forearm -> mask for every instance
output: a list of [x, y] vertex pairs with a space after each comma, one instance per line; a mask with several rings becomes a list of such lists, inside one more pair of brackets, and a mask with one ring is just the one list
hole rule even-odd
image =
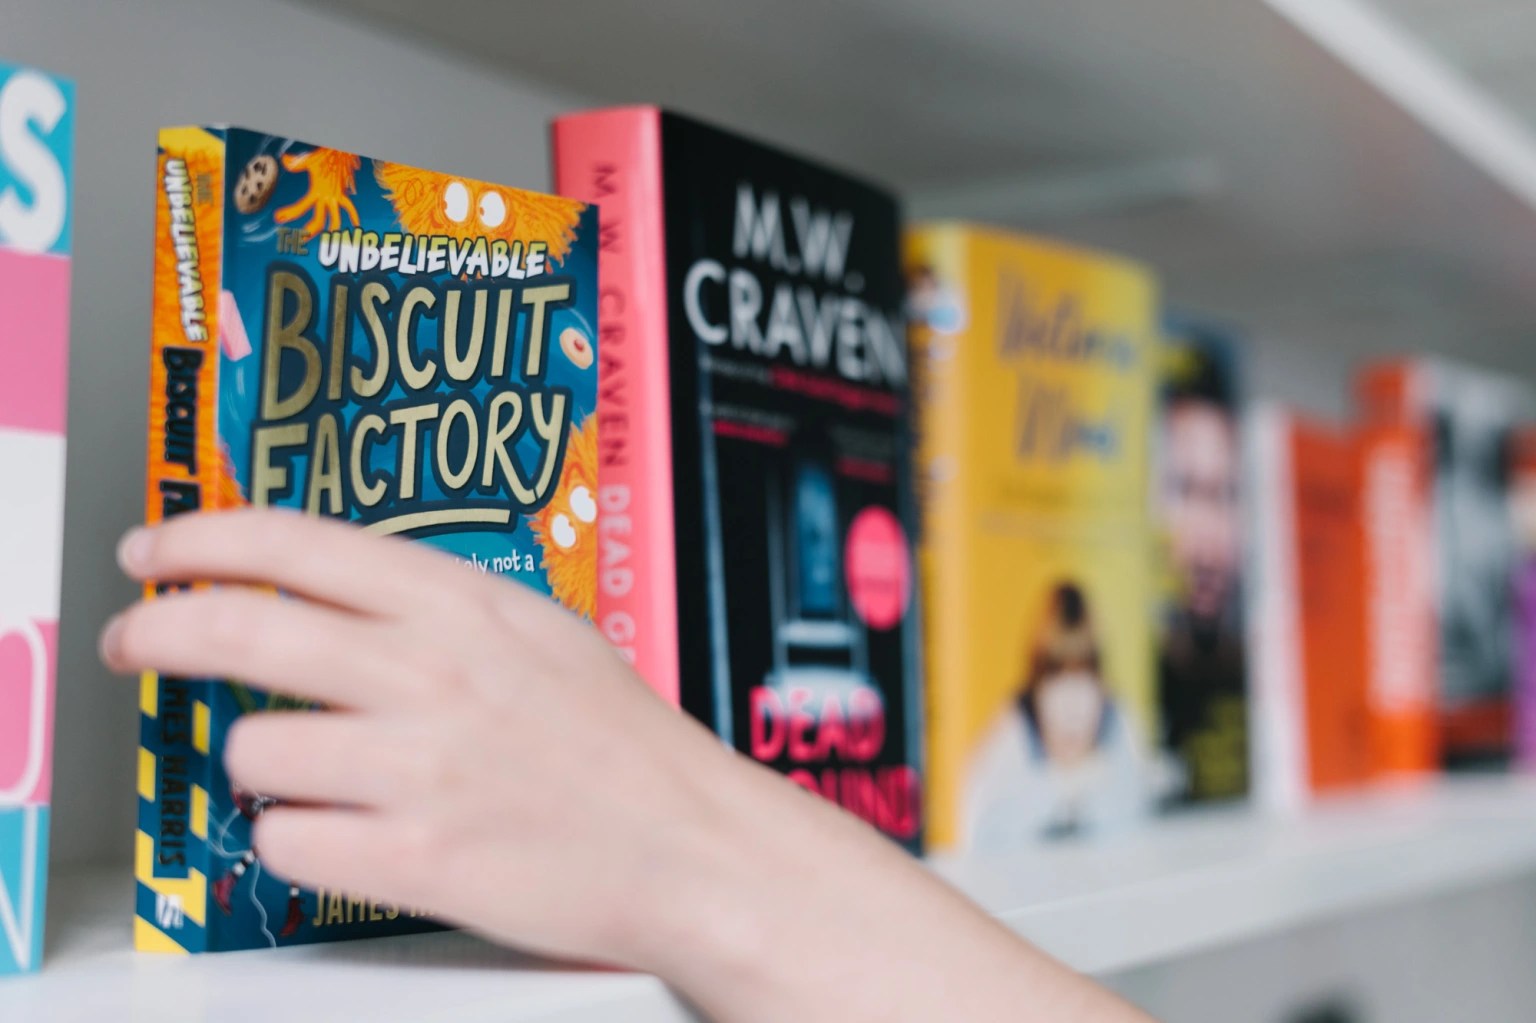
[[715, 787], [725, 795], [705, 836], [681, 856], [687, 866], [661, 912], [643, 965], [663, 975], [716, 1023], [937, 1020], [1079, 1023], [1144, 1023], [1147, 1017], [1029, 946], [891, 844], [834, 808], [755, 767], [738, 762], [730, 780]]

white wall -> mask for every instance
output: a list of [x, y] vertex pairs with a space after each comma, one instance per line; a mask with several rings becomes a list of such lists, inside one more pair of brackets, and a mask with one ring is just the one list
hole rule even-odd
[[[73, 77], [79, 85], [69, 472], [57, 745], [54, 848], [57, 861], [75, 862], [127, 857], [131, 849], [136, 696], [132, 682], [108, 678], [95, 659], [95, 634], [108, 615], [135, 596], [110, 565], [114, 542], [142, 514], [155, 131], [162, 124], [228, 121], [374, 155], [534, 188], [548, 187], [546, 125], [554, 114], [594, 102], [470, 67], [452, 55], [279, 0], [0, 0], [0, 60], [30, 63]], [[1347, 368], [1370, 334], [1371, 348], [1391, 344], [1397, 330], [1347, 330], [1324, 339], [1278, 328], [1254, 335], [1249, 380], [1254, 389], [1331, 415], [1343, 412]]]
[[111, 567], [115, 539], [142, 515], [152, 231], [155, 131], [161, 124], [231, 122], [406, 162], [538, 189], [547, 188], [546, 121], [556, 113], [586, 103], [474, 70], [436, 52], [273, 0], [0, 0], [0, 60], [38, 65], [76, 79], [78, 98], [68, 489], [56, 754], [54, 855], [56, 863], [126, 859], [133, 844], [136, 686], [107, 676], [95, 658], [95, 634], [108, 615], [134, 598], [134, 592]]

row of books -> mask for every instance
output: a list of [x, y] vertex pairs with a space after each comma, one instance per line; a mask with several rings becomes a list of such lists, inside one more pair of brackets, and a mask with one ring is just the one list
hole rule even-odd
[[[1488, 502], [1513, 464], [1473, 450], [1472, 434], [1532, 419], [1518, 384], [1497, 427], [1487, 397], [1466, 398], [1466, 424], [1438, 404], [1438, 380], [1482, 379], [1436, 365], [1367, 374], [1359, 426], [1324, 430], [1278, 410], [1246, 411], [1237, 346], [1222, 329], [1165, 317], [1153, 273], [1125, 259], [968, 224], [902, 225], [894, 196], [848, 175], [669, 112], [637, 107], [564, 116], [553, 125], [554, 196], [223, 126], [163, 130], [157, 164], [147, 517], [278, 504], [422, 539], [478, 571], [532, 586], [594, 623], [659, 694], [710, 725], [726, 743], [856, 814], [913, 851], [998, 847], [1133, 828], [1163, 809], [1263, 792], [1288, 801], [1385, 773], [1424, 773], [1441, 759], [1497, 758], [1509, 726], [1510, 673], [1466, 683], [1446, 670], [1483, 631], [1435, 593], [1493, 567], [1491, 509], [1441, 479], [1487, 473]], [[239, 683], [149, 676], [141, 688], [135, 936], [139, 949], [178, 952], [255, 948], [422, 929], [430, 919], [335, 892], [305, 892], [263, 872], [249, 829], [268, 799], [233, 787], [221, 760], [222, 736], [240, 714], [293, 707]], [[48, 219], [39, 180], [68, 182], [70, 92], [37, 72], [5, 71], [0, 86], [40, 102], [42, 82], [63, 100], [18, 123], [25, 159], [0, 159], [0, 196], [0, 244], [60, 263], [65, 275], [53, 292], [0, 263], [0, 313], [16, 316], [24, 364], [0, 373], [55, 414], [0, 430], [0, 469], [60, 480], [68, 201]], [[0, 806], [45, 803], [59, 507], [12, 504], [0, 516], [34, 561], [0, 585], [0, 724], [24, 752], [14, 766], [0, 742]], [[15, 879], [40, 881], [47, 818], [14, 836], [0, 813], [0, 967], [35, 965], [41, 901]], [[53, 478], [23, 448], [46, 428]], [[49, 148], [58, 175], [39, 174], [38, 150]], [[40, 782], [15, 800], [14, 778]]]

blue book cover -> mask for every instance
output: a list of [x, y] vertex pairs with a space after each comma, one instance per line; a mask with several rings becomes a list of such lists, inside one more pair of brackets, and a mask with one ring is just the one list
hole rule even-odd
[[[581, 616], [591, 617], [596, 582], [597, 208], [580, 202], [369, 158], [240, 128], [171, 128], [160, 133], [147, 499], [150, 521], [201, 509], [278, 505], [355, 521], [371, 531], [420, 539], [454, 555], [468, 572], [496, 573], [545, 593]], [[269, 803], [261, 794], [234, 790], [221, 762], [222, 736], [242, 713], [313, 710], [228, 681], [149, 677], [142, 687], [136, 946], [170, 953], [244, 949], [396, 933], [434, 926], [428, 908], [380, 905], [337, 891], [303, 892], [265, 871], [250, 842], [251, 823]]]

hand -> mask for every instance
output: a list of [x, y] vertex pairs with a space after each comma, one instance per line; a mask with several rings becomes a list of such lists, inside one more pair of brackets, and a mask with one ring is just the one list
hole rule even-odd
[[301, 154], [283, 153], [281, 159], [284, 168], [292, 173], [307, 172], [310, 179], [308, 191], [300, 200], [276, 210], [274, 217], [277, 223], [290, 223], [309, 213], [310, 217], [302, 229], [306, 238], [312, 238], [322, 230], [340, 230], [342, 225], [342, 214], [346, 212], [355, 228], [361, 221], [350, 195], [354, 190], [355, 175], [360, 164], [360, 157], [329, 150], [315, 150]]
[[294, 596], [286, 600], [244, 585], [175, 594], [139, 604], [109, 625], [103, 643], [106, 662], [118, 670], [154, 669], [191, 677], [223, 677], [325, 703], [329, 713], [246, 715], [230, 731], [225, 753], [232, 782], [290, 803], [265, 812], [255, 826], [254, 843], [268, 869], [307, 886], [333, 888], [436, 911], [507, 942], [546, 954], [648, 966], [638, 942], [664, 908], [650, 900], [691, 846], [706, 841], [712, 797], [703, 779], [734, 768], [733, 759], [711, 735], [655, 698], [591, 628], [534, 591], [479, 574], [425, 547], [286, 512], [246, 511], [184, 518], [125, 538], [122, 565], [134, 578], [272, 585]]
[[504, 942], [545, 954], [656, 971], [721, 1023], [886, 1020], [1120, 1021], [1145, 1019], [1030, 949], [853, 818], [724, 748], [712, 735], [656, 698], [590, 627], [531, 590], [477, 573], [424, 546], [286, 512], [249, 510], [183, 517], [124, 538], [119, 560], [134, 579], [227, 584], [140, 602], [108, 624], [102, 638], [103, 660], [115, 670], [226, 678], [324, 703], [326, 712], [253, 714], [238, 721], [228, 739], [225, 762], [236, 785], [284, 800], [257, 820], [254, 842], [269, 869], [299, 883], [432, 910]]

